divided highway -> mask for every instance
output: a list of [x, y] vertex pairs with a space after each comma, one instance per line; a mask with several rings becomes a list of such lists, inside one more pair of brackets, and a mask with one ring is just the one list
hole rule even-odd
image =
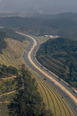
[[16, 32], [26, 37], [28, 37], [31, 42], [30, 45], [24, 53], [23, 57], [24, 57], [25, 62], [36, 72], [41, 76], [45, 78], [44, 79], [50, 83], [54, 88], [56, 88], [57, 91], [61, 94], [62, 98], [66, 100], [69, 104], [73, 110], [73, 111], [75, 115], [76, 116], [77, 116], [77, 93], [74, 93], [73, 89], [71, 88], [73, 87], [71, 87], [66, 83], [62, 80], [61, 80], [54, 74], [50, 71], [48, 70], [44, 67], [37, 61], [35, 57], [37, 49], [38, 49], [40, 45], [38, 40], [37, 40], [31, 36], [29, 35], [18, 32]]

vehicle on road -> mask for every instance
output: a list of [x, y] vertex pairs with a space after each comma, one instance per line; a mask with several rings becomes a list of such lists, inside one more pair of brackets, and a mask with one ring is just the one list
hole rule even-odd
[[74, 89], [73, 92], [76, 93], [77, 93], [77, 90]]

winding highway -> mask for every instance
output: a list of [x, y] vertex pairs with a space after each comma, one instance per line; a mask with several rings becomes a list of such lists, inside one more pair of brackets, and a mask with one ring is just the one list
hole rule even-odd
[[73, 111], [75, 115], [76, 116], [77, 116], [77, 93], [75, 93], [71, 86], [68, 85], [70, 84], [68, 84], [62, 80], [59, 79], [57, 75], [53, 74], [52, 72], [48, 70], [37, 61], [35, 55], [36, 55], [36, 51], [37, 51], [40, 45], [39, 41], [33, 37], [29, 35], [19, 32], [16, 32], [24, 36], [29, 38], [30, 42], [30, 45], [24, 53], [23, 57], [24, 57], [25, 62], [36, 72], [41, 76], [47, 81], [61, 94], [62, 98], [66, 100], [73, 110]]

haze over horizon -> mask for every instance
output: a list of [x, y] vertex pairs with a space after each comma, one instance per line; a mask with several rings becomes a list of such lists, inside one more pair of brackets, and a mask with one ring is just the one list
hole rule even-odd
[[77, 1], [75, 0], [22, 0], [24, 1], [18, 0], [0, 0], [0, 13], [16, 13], [25, 14], [23, 13], [28, 14], [28, 13], [31, 14], [52, 14], [66, 12], [77, 12]]

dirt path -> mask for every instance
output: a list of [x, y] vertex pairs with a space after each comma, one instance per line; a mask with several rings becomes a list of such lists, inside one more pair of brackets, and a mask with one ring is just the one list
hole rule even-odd
[[5, 96], [3, 95], [8, 95], [12, 93], [15, 93], [16, 91], [15, 89], [14, 91], [8, 92], [0, 95], [0, 97]]
[[13, 79], [11, 78], [16, 78], [16, 76], [10, 76], [12, 77], [8, 77], [2, 78], [2, 80]]

